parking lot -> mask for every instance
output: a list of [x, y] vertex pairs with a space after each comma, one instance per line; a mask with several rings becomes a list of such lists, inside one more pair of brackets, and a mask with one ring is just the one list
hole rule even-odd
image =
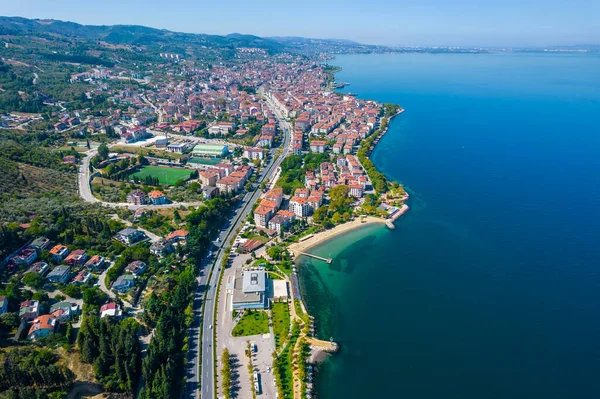
[[[253, 376], [248, 370], [248, 364], [249, 360], [245, 353], [248, 341], [256, 345], [256, 351], [252, 352], [252, 363], [255, 371], [259, 372], [260, 390], [259, 398], [275, 398], [276, 389], [272, 369], [272, 354], [275, 350], [275, 344], [272, 332], [268, 334], [239, 337], [232, 337], [231, 332], [241, 314], [234, 320], [230, 309], [231, 293], [226, 288], [231, 285], [234, 278], [235, 269], [243, 266], [249, 255], [237, 255], [232, 260], [232, 266], [225, 270], [219, 297], [217, 331], [217, 355], [220, 360], [223, 349], [227, 347], [234, 362], [232, 368], [232, 381], [234, 388], [231, 397], [238, 398], [251, 398], [252, 380]], [[218, 396], [222, 396], [222, 389], [219, 384]]]

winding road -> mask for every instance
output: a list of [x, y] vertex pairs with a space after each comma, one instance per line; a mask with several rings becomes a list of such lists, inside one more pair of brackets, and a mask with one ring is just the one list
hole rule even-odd
[[176, 208], [181, 206], [186, 207], [195, 207], [200, 206], [203, 202], [176, 202], [160, 205], [136, 205], [129, 203], [115, 203], [98, 200], [93, 194], [91, 190], [90, 179], [91, 181], [90, 168], [90, 161], [97, 153], [97, 149], [91, 149], [86, 152], [84, 157], [81, 162], [78, 175], [78, 181], [79, 193], [82, 199], [90, 203], [98, 203], [104, 206], [115, 208], [124, 207], [134, 210], [142, 208], [147, 209], [157, 209]]

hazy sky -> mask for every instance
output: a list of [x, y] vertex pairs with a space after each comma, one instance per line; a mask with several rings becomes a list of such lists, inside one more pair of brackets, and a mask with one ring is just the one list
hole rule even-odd
[[23, 0], [0, 0], [0, 14], [7, 16], [21, 16], [31, 18], [51, 18], [98, 25], [135, 24], [186, 32], [220, 34], [237, 32], [266, 36], [294, 36], [350, 39], [365, 43], [397, 45], [424, 45], [503, 46], [569, 44], [600, 44], [600, 0], [352, 0], [301, 0], [297, 1], [275, 0]]

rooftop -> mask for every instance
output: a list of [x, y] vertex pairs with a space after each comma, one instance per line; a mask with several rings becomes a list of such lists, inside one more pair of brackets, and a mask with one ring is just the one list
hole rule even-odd
[[253, 270], [249, 271], [243, 271], [243, 287], [242, 289], [244, 293], [257, 292], [264, 292], [266, 287], [266, 279], [265, 272], [261, 270]]

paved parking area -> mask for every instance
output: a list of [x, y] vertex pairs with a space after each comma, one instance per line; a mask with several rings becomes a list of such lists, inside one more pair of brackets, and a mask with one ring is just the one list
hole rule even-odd
[[[232, 337], [231, 332], [240, 315], [234, 321], [230, 309], [231, 297], [232, 293], [227, 291], [227, 286], [231, 284], [234, 278], [235, 269], [243, 266], [249, 255], [238, 255], [233, 259], [231, 267], [225, 270], [219, 297], [217, 329], [217, 354], [219, 361], [223, 350], [226, 346], [235, 362], [232, 367], [234, 389], [232, 393], [232, 398], [251, 398], [251, 383], [252, 375], [248, 370], [249, 359], [245, 354], [248, 340], [256, 345], [256, 352], [252, 352], [252, 362], [254, 369], [258, 372], [261, 390], [256, 397], [274, 399], [276, 391], [272, 368], [272, 353], [276, 350], [273, 333], [242, 337]], [[218, 397], [222, 397], [222, 389], [219, 385], [218, 392]]]

